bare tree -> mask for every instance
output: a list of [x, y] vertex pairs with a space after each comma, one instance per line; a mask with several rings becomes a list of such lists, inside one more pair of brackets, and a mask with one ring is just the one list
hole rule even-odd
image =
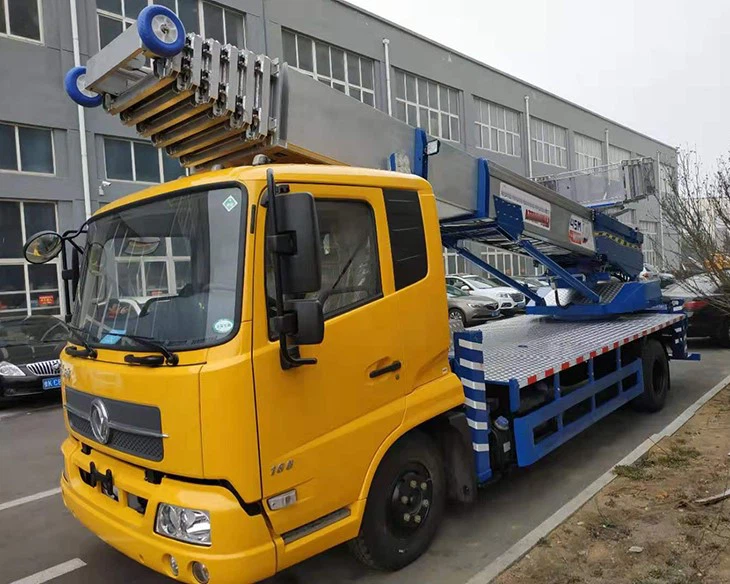
[[659, 199], [664, 221], [679, 247], [679, 267], [677, 275], [681, 278], [698, 275], [685, 281], [685, 286], [693, 295], [705, 297], [711, 288], [720, 292], [715, 296], [708, 297], [709, 301], [724, 313], [730, 315], [730, 156], [719, 159], [716, 169], [709, 173], [704, 172], [696, 153], [689, 151], [679, 152], [677, 170], [664, 178], [668, 187]]

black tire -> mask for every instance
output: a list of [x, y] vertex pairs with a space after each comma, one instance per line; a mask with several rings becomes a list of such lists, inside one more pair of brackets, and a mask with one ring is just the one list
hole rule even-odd
[[642, 348], [641, 355], [643, 370], [644, 392], [634, 400], [634, 405], [637, 409], [649, 412], [657, 412], [664, 407], [670, 386], [670, 375], [668, 358], [662, 343], [654, 339], [648, 339]]
[[351, 551], [360, 562], [371, 568], [386, 571], [395, 571], [413, 562], [427, 550], [442, 520], [445, 505], [446, 481], [441, 452], [428, 436], [418, 431], [413, 431], [402, 438], [388, 451], [377, 470], [371, 486], [359, 535], [349, 543]]
[[730, 347], [730, 318], [725, 318], [719, 328], [715, 336], [715, 339], [719, 345], [726, 348]]
[[448, 313], [449, 319], [454, 320], [458, 320], [463, 326], [467, 325], [465, 313], [461, 309], [457, 308], [449, 308]]

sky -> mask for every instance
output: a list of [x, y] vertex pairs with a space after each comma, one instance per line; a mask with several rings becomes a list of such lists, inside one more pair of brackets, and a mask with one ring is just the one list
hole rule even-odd
[[354, 4], [478, 60], [670, 145], [695, 150], [705, 165], [712, 166], [717, 158], [730, 152], [730, 0], [447, 0], [349, 0]]

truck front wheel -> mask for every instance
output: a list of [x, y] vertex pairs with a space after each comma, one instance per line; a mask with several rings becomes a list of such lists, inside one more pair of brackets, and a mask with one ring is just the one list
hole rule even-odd
[[446, 482], [442, 458], [439, 449], [427, 435], [414, 431], [400, 439], [385, 456], [377, 470], [371, 486], [359, 535], [350, 542], [351, 551], [358, 560], [371, 568], [390, 571], [398, 570], [414, 561], [426, 551], [435, 535], [444, 513]]
[[648, 339], [642, 349], [641, 356], [643, 367], [643, 374], [644, 392], [634, 400], [634, 404], [637, 409], [650, 412], [655, 412], [661, 410], [665, 404], [670, 384], [670, 375], [667, 355], [661, 342], [654, 339]]

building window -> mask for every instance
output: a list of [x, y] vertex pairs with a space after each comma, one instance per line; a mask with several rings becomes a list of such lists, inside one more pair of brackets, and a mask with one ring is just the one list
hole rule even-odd
[[673, 167], [664, 163], [660, 163], [659, 169], [660, 175], [660, 182], [659, 184], [660, 194], [664, 195], [672, 193], [674, 179], [676, 172]]
[[198, 0], [97, 0], [97, 11], [99, 34], [99, 46], [103, 47], [134, 23], [140, 11], [148, 5], [157, 4], [166, 6], [178, 15], [187, 32], [199, 32], [204, 36], [215, 39], [224, 44], [229, 43], [241, 48], [245, 47], [245, 19], [243, 13], [206, 1]]
[[580, 134], [575, 133], [575, 154], [576, 170], [586, 169], [601, 166], [603, 162], [602, 149], [602, 141]]
[[327, 44], [288, 30], [283, 30], [282, 35], [284, 60], [292, 67], [335, 89], [371, 106], [375, 107], [374, 80], [374, 64], [372, 60]]
[[534, 161], [558, 167], [567, 168], [567, 131], [563, 128], [536, 118], [531, 118], [530, 123], [532, 147], [532, 155]]
[[0, 201], [0, 317], [37, 314], [53, 314], [58, 315], [62, 313], [62, 305], [60, 293], [60, 265], [58, 257], [45, 265], [31, 265], [23, 258], [23, 243], [31, 236], [41, 231], [48, 230], [57, 231], [56, 205], [51, 203]]
[[104, 149], [106, 173], [106, 178], [110, 180], [118, 180], [155, 183], [170, 181], [186, 174], [186, 169], [180, 166], [179, 162], [166, 154], [163, 149], [155, 149], [150, 143], [116, 138], [104, 137]]
[[654, 221], [639, 221], [639, 229], [644, 236], [644, 240], [642, 249], [645, 263], [655, 266], [657, 265], [656, 238], [658, 230], [658, 222]]
[[241, 48], [245, 47], [244, 30], [244, 17], [242, 13], [208, 2], [203, 2], [203, 24], [201, 29], [205, 31], [206, 37], [213, 38], [224, 44], [231, 44], [237, 47]]
[[127, 255], [120, 252], [125, 240], [114, 240], [117, 276], [116, 285], [116, 297], [148, 297], [166, 295], [175, 295], [185, 286], [191, 284], [191, 253], [190, 240], [183, 236], [163, 238], [155, 251], [148, 256], [143, 257]]
[[0, 0], [0, 34], [18, 38], [27, 39], [42, 42], [40, 0]]
[[477, 111], [476, 130], [476, 142], [477, 148], [519, 157], [521, 157], [520, 114], [513, 110], [500, 106], [477, 97], [474, 98]]
[[426, 79], [395, 69], [394, 73], [395, 117], [413, 126], [422, 128], [432, 135], [447, 140], [460, 142], [460, 119], [459, 94], [457, 90], [448, 87]]
[[609, 164], [613, 164], [622, 162], [622, 161], [631, 159], [631, 153], [630, 151], [611, 144], [609, 146]]
[[48, 129], [26, 126], [20, 126], [0, 123], [0, 170], [34, 173], [49, 174], [55, 174], [54, 157], [54, 148], [52, 131]]

